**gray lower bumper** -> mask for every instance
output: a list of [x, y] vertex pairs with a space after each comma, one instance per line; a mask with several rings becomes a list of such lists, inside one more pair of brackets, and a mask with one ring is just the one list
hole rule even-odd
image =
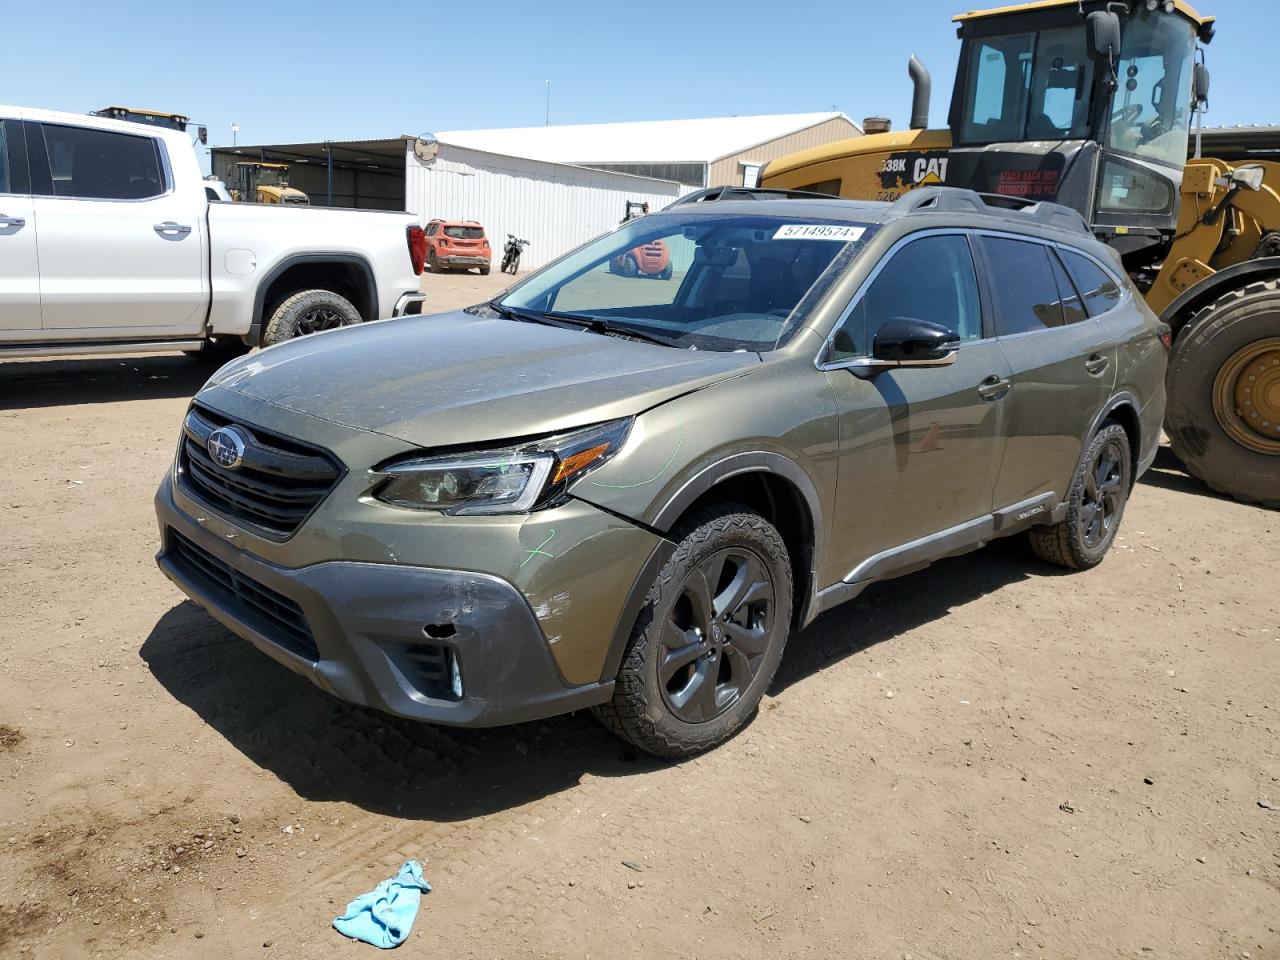
[[[489, 575], [422, 567], [332, 561], [291, 570], [270, 564], [208, 533], [174, 505], [167, 478], [155, 497], [163, 545], [156, 559], [163, 573], [221, 623], [281, 663], [343, 700], [413, 719], [460, 726], [493, 726], [542, 718], [603, 702], [612, 695], [612, 682], [572, 687], [563, 682], [538, 623], [523, 596], [509, 582]], [[266, 611], [287, 609], [301, 622], [312, 642], [299, 642], [297, 631], [285, 628]], [[456, 664], [460, 696], [450, 675]]]

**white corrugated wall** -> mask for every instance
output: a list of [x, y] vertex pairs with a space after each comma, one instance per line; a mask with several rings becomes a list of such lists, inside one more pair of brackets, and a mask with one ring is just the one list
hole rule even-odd
[[418, 215], [423, 224], [434, 218], [476, 220], [485, 226], [497, 263], [509, 232], [531, 242], [522, 255], [521, 268], [538, 266], [617, 226], [624, 216], [626, 200], [647, 201], [656, 212], [690, 189], [671, 182], [506, 156], [441, 144], [439, 155], [431, 167], [423, 167], [414, 156], [411, 142], [406, 144], [405, 202], [407, 210]]

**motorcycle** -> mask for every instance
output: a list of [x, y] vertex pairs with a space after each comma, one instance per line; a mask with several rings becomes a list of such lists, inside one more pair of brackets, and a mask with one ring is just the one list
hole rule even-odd
[[514, 276], [518, 270], [521, 255], [523, 248], [529, 245], [529, 241], [517, 238], [509, 233], [504, 249], [504, 254], [500, 269], [503, 273], [508, 273]]

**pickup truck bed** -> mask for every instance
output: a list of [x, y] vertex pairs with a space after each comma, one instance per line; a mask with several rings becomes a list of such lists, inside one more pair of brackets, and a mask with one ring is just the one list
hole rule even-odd
[[0, 356], [210, 348], [233, 352], [322, 328], [421, 311], [421, 228], [415, 214], [210, 201], [190, 141], [185, 133], [96, 117], [0, 106]]

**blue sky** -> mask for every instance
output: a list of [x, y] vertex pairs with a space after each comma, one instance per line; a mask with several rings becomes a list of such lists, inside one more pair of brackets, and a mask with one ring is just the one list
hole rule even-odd
[[[211, 145], [231, 142], [230, 122], [240, 124], [239, 143], [381, 136], [451, 129], [541, 124], [544, 116], [545, 80], [552, 80], [551, 122], [564, 123], [841, 109], [853, 117], [887, 114], [898, 129], [906, 124], [911, 97], [905, 62], [913, 51], [931, 68], [934, 80], [932, 126], [943, 126], [958, 46], [949, 16], [966, 7], [964, 0], [850, 0], [792, 3], [706, 0], [618, 2], [346, 2], [315, 0], [301, 5], [62, 0], [54, 17], [46, 4], [4, 3], [4, 53], [0, 60], [0, 99], [22, 105], [81, 111], [117, 103], [185, 113], [208, 125]], [[1275, 0], [1197, 0], [1200, 11], [1219, 15], [1219, 33], [1207, 52], [1214, 83], [1207, 124], [1280, 123], [1280, 97], [1266, 77], [1280, 37], [1280, 3]]]

